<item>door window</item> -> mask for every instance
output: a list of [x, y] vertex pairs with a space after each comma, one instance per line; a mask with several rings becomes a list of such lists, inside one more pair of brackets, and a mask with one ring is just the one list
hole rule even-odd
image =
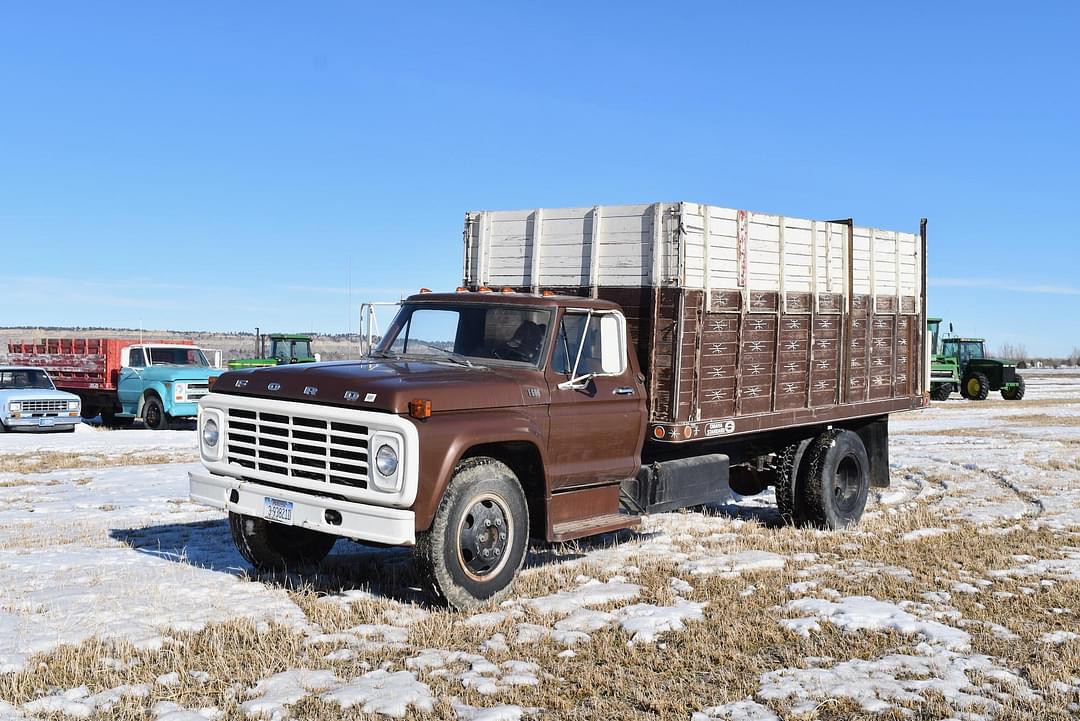
[[129, 366], [139, 368], [145, 367], [146, 364], [143, 349], [138, 348], [131, 351], [129, 361]]
[[566, 312], [560, 324], [553, 357], [553, 368], [556, 372], [568, 375], [584, 376], [588, 374], [607, 375], [619, 375], [625, 370], [626, 356], [623, 340], [622, 324], [614, 313], [594, 314]]

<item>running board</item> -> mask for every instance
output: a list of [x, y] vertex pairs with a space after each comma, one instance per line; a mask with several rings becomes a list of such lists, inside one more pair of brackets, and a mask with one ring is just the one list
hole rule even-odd
[[558, 542], [630, 528], [637, 527], [640, 523], [640, 517], [622, 513], [611, 513], [605, 515], [555, 524], [552, 530], [550, 540]]

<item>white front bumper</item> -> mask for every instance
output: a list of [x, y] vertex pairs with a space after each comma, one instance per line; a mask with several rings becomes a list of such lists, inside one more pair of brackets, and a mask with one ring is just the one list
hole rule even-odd
[[[262, 485], [200, 470], [189, 472], [190, 496], [193, 501], [216, 508], [251, 516], [262, 517], [265, 497], [293, 502], [293, 525], [357, 540], [394, 545], [413, 545], [415, 541], [415, 517], [412, 511], [327, 498]], [[341, 519], [341, 524], [332, 524], [326, 521], [326, 510], [338, 511]]]

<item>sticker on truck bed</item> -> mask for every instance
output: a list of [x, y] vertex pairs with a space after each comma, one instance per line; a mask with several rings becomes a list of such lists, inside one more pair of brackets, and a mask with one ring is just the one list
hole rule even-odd
[[735, 423], [732, 419], [727, 421], [719, 422], [710, 422], [705, 425], [705, 436], [711, 436], [724, 435], [732, 433], [735, 431]]
[[292, 523], [293, 509], [293, 503], [269, 497], [264, 497], [264, 518], [276, 522], [290, 524]]

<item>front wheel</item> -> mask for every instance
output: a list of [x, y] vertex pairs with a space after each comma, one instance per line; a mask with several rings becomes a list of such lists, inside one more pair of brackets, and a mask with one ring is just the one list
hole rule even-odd
[[937, 401], [947, 401], [954, 389], [952, 383], [944, 383], [932, 389], [930, 393], [931, 399]]
[[863, 443], [858, 434], [849, 430], [833, 428], [820, 435], [809, 449], [810, 463], [802, 493], [803, 509], [808, 521], [819, 528], [840, 529], [856, 524], [861, 518], [869, 492], [869, 460]]
[[433, 602], [448, 605], [459, 610], [471, 609], [506, 595], [526, 556], [529, 534], [529, 517], [524, 493], [514, 472], [502, 462], [484, 456], [461, 461], [445, 492], [430, 529], [417, 537], [416, 561], [428, 595]]
[[279, 571], [294, 570], [319, 563], [332, 549], [337, 537], [300, 527], [276, 523], [256, 517], [229, 512], [229, 524], [232, 538], [240, 554], [259, 571]]
[[156, 397], [150, 397], [145, 402], [143, 413], [143, 419], [146, 426], [155, 430], [160, 430], [168, 428], [169, 423], [167, 415], [160, 400]]
[[1024, 397], [1026, 389], [1025, 383], [1023, 378], [1018, 376], [1018, 383], [1012, 390], [1001, 389], [1000, 393], [1003, 399], [1008, 400], [1022, 400]]

